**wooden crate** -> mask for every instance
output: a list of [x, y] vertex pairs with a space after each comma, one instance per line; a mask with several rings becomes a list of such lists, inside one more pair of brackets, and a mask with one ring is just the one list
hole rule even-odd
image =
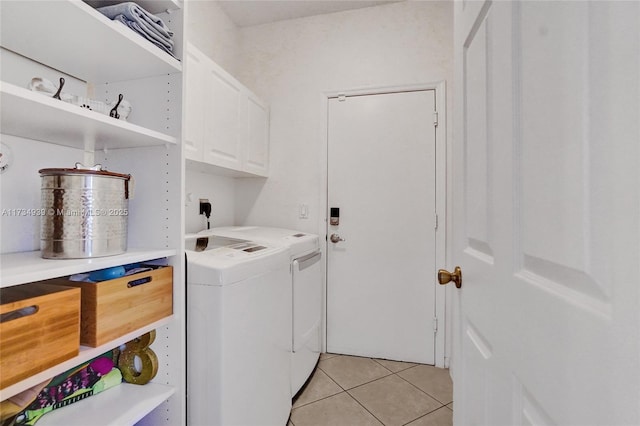
[[76, 282], [63, 278], [47, 281], [52, 284], [77, 287], [81, 289], [81, 330], [80, 341], [82, 345], [96, 347], [108, 342], [137, 329], [171, 315], [173, 311], [172, 299], [173, 293], [173, 269], [170, 265], [161, 268], [115, 279], [96, 283], [82, 282]]
[[80, 289], [31, 283], [0, 289], [0, 390], [55, 365], [78, 355], [79, 351], [80, 319], [80, 302], [81, 294]]

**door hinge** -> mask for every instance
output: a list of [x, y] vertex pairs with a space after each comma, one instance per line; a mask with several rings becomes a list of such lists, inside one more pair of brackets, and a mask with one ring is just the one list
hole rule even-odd
[[438, 228], [438, 215], [436, 212], [435, 216], [434, 225], [434, 229], [437, 230]]
[[438, 319], [439, 318], [435, 317], [433, 319], [433, 328], [434, 334], [436, 334], [438, 330]]
[[346, 95], [344, 94], [338, 94], [338, 101], [340, 102], [344, 102], [346, 99]]
[[436, 111], [434, 111], [433, 115], [433, 119], [434, 127], [437, 127], [439, 123], [438, 118], [438, 112]]

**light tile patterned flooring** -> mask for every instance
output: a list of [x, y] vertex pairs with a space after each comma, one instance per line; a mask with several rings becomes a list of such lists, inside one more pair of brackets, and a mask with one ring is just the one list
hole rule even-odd
[[441, 369], [426, 365], [343, 355], [322, 354], [316, 369], [307, 383], [294, 399], [288, 426], [346, 426], [373, 425], [398, 426], [402, 425], [417, 426], [443, 426], [452, 425], [453, 404], [452, 399], [452, 384], [448, 370]]

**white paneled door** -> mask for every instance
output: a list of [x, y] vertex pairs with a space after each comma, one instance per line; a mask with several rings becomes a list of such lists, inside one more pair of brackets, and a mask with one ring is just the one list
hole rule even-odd
[[327, 271], [327, 348], [329, 352], [434, 364], [435, 249], [436, 245], [434, 223], [436, 191], [435, 174], [435, 129], [434, 124], [435, 90], [341, 97], [328, 100], [328, 208], [339, 208], [339, 224], [328, 224]]
[[455, 425], [640, 425], [640, 64], [640, 2], [455, 2], [456, 118], [452, 161], [453, 191], [453, 257], [448, 268], [462, 267], [462, 287], [455, 291], [454, 381]]

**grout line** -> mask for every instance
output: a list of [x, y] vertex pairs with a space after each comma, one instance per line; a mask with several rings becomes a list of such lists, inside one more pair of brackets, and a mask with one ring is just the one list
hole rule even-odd
[[302, 395], [310, 384], [314, 376], [318, 370], [322, 371], [324, 374], [324, 371], [320, 369], [319, 364], [319, 360], [314, 367], [311, 373], [302, 386], [296, 394], [292, 399], [294, 402], [298, 399], [300, 395]]
[[422, 389], [408, 380], [403, 377], [399, 375], [397, 376], [399, 377], [405, 381], [410, 384], [414, 387], [427, 395], [435, 400], [444, 406], [454, 401], [447, 402], [449, 403], [445, 403], [441, 401], [437, 398], [426, 391]]
[[308, 402], [309, 403], [302, 404], [296, 407], [292, 407], [292, 411], [321, 401], [335, 396], [346, 392], [348, 392], [344, 390], [341, 390], [340, 392], [322, 397], [316, 400]]
[[[321, 371], [334, 383], [341, 389], [341, 391], [321, 398], [301, 405], [294, 408], [293, 405], [291, 411], [314, 403], [331, 397], [347, 391], [335, 381], [330, 375], [320, 368], [319, 363], [317, 364], [316, 369]], [[315, 369], [312, 373], [312, 377], [316, 372]], [[300, 395], [304, 392], [303, 388], [299, 394]], [[306, 388], [306, 383], [304, 387]], [[311, 381], [310, 379], [309, 382]]]
[[395, 374], [395, 373], [390, 372], [390, 373], [385, 375], [357, 385], [350, 387], [344, 391], [348, 391], [370, 384], [374, 382], [388, 377]]
[[380, 419], [373, 413], [369, 410], [352, 395], [347, 391], [345, 391], [349, 396], [352, 399], [359, 405], [367, 412], [382, 424], [386, 426], [384, 422]]
[[346, 389], [344, 388], [331, 377], [331, 375], [324, 370], [319, 366], [318, 365], [318, 369], [319, 369], [333, 382], [344, 391], [346, 391]]
[[[413, 364], [406, 367], [400, 370], [394, 371], [391, 372], [395, 374], [396, 374], [400, 372], [408, 370], [408, 369], [416, 367], [422, 365], [428, 365], [430, 364], [410, 363], [402, 361], [385, 360], [385, 361], [396, 362], [404, 363], [409, 364]], [[371, 358], [372, 360], [376, 362], [383, 367], [389, 370], [389, 368], [387, 367], [379, 361], [384, 359]]]
[[447, 407], [445, 406], [441, 406], [423, 415], [404, 424], [403, 426], [407, 426], [409, 424], [418, 420], [426, 417], [441, 409]]
[[347, 392], [372, 383], [388, 377], [394, 375], [395, 375], [395, 373], [392, 373], [376, 378], [364, 383], [345, 389]]
[[[347, 388], [343, 387], [333, 379], [329, 373], [323, 369], [318, 364], [318, 368], [322, 370], [328, 377], [342, 389], [346, 391], [362, 386], [388, 376], [396, 374], [385, 367], [376, 362], [379, 365], [385, 369], [389, 374], [382, 376], [378, 377], [367, 382], [363, 383]], [[366, 357], [359, 357], [357, 358], [367, 359], [371, 360], [375, 362], [375, 359]], [[358, 356], [346, 355], [342, 355], [345, 356], [356, 357]]]

